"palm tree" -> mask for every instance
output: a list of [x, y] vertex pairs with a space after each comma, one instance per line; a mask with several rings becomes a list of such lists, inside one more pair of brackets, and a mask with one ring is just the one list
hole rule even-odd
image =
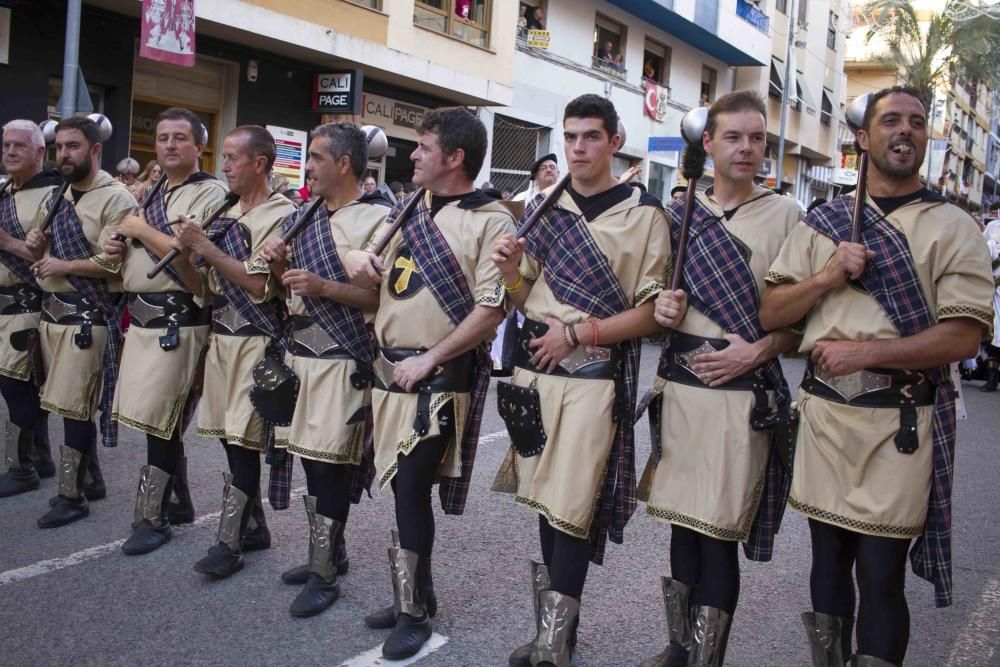
[[883, 39], [887, 48], [884, 53], [875, 56], [875, 60], [898, 73], [901, 82], [920, 91], [926, 106], [933, 98], [935, 89], [957, 75], [969, 81], [984, 81], [994, 90], [1000, 82], [1000, 22], [984, 13], [974, 13], [971, 18], [957, 21], [950, 17], [961, 14], [957, 9], [970, 3], [948, 0], [944, 12], [932, 14], [924, 27], [910, 0], [872, 0], [863, 8], [870, 24], [866, 38], [868, 42], [876, 36]]

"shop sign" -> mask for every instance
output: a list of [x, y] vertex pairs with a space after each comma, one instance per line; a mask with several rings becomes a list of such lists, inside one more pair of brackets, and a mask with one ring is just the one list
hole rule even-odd
[[265, 129], [274, 137], [276, 148], [276, 157], [273, 169], [273, 173], [285, 175], [293, 188], [301, 188], [305, 182], [305, 168], [308, 134], [304, 131], [268, 125]]
[[375, 125], [385, 130], [388, 135], [411, 140], [416, 140], [415, 128], [421, 123], [424, 115], [427, 111], [425, 107], [404, 103], [385, 97], [368, 93], [364, 93], [361, 97], [360, 114], [332, 114], [323, 116], [323, 122], [348, 121], [357, 123], [361, 125]]
[[345, 71], [314, 75], [314, 80], [311, 104], [312, 110], [324, 113], [345, 114], [358, 114], [360, 110], [362, 97], [361, 92], [363, 77], [361, 70], [349, 70]]

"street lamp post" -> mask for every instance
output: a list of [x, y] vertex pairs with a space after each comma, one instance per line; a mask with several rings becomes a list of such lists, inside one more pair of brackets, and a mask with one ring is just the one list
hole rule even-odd
[[795, 33], [796, 1], [791, 0], [788, 7], [788, 22], [784, 84], [782, 90], [776, 173], [776, 189], [780, 194], [782, 186], [783, 165], [785, 146], [785, 138], [789, 96], [789, 88], [791, 84], [792, 68], [792, 61]]

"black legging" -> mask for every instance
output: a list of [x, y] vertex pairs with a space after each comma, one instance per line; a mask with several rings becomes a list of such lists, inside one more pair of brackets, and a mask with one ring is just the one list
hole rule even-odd
[[77, 420], [68, 418], [64, 418], [64, 437], [66, 446], [86, 454], [93, 454], [95, 449], [97, 432], [95, 424], [89, 420]]
[[223, 441], [231, 473], [233, 477], [233, 485], [249, 497], [251, 504], [260, 492], [261, 461], [259, 452], [238, 446], [229, 444]]
[[[855, 568], [860, 602], [857, 615], [858, 654], [876, 657], [894, 664], [903, 664], [909, 637], [910, 618], [904, 590], [907, 555], [911, 540], [864, 535], [840, 527], [809, 519], [813, 559], [810, 585], [813, 607], [815, 611], [847, 619], [854, 616], [855, 596], [852, 572]], [[849, 655], [850, 649], [848, 636], [845, 654]]]
[[551, 590], [579, 599], [581, 598], [588, 571], [592, 548], [588, 540], [571, 536], [552, 527], [544, 515], [539, 514], [539, 534], [544, 563], [549, 569]]
[[740, 574], [737, 542], [715, 539], [674, 523], [671, 527], [671, 543], [670, 547], [671, 577], [691, 587], [690, 605], [695, 606], [707, 606], [723, 610], [732, 616], [737, 605], [740, 591]]
[[350, 466], [312, 460], [300, 457], [306, 477], [308, 494], [316, 498], [316, 509], [319, 514], [339, 522], [345, 525], [349, 514], [352, 471]]
[[435, 534], [435, 525], [431, 495], [440, 464], [455, 431], [453, 406], [449, 403], [438, 413], [439, 435], [419, 441], [408, 455], [397, 454], [397, 471], [391, 482], [395, 497], [396, 521], [401, 547], [427, 558], [431, 557]]
[[183, 453], [183, 444], [180, 437], [178, 425], [174, 431], [170, 439], [164, 439], [147, 433], [147, 463], [158, 468], [171, 475], [176, 474], [178, 462]]
[[28, 430], [39, 430], [41, 422], [47, 422], [48, 413], [40, 409], [39, 390], [33, 382], [26, 380], [18, 380], [4, 376], [0, 376], [0, 393], [6, 402], [11, 422], [21, 429]]

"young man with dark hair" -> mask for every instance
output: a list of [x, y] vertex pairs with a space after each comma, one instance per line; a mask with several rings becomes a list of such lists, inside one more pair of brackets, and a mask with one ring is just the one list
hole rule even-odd
[[[169, 108], [159, 114], [155, 127], [156, 160], [163, 169], [165, 182], [150, 184], [156, 192], [137, 215], [126, 216], [119, 227], [106, 230], [103, 240], [106, 262], [121, 276], [132, 322], [123, 350], [112, 414], [119, 423], [146, 434], [148, 460], [141, 470], [131, 533], [121, 548], [127, 556], [149, 553], [172, 539], [171, 524], [194, 522], [194, 511], [188, 486], [182, 436], [195, 411], [199, 396], [192, 391], [201, 357], [208, 340], [211, 317], [210, 308], [204, 301], [202, 274], [182, 255], [152, 280], [146, 275], [172, 248], [174, 233], [170, 223], [183, 216], [201, 223], [225, 201], [225, 187], [211, 175], [197, 169], [204, 146], [203, 127], [197, 115], [187, 109]], [[179, 502], [169, 506], [172, 490]]]
[[[790, 235], [769, 271], [759, 319], [767, 330], [799, 323], [804, 333], [799, 350], [810, 358], [797, 398], [800, 419], [789, 505], [809, 519], [813, 558], [810, 586], [813, 610], [803, 615], [816, 665], [842, 664], [851, 657], [851, 626], [857, 618], [857, 653], [851, 665], [902, 665], [909, 637], [909, 613], [904, 592], [907, 551], [916, 574], [934, 583], [937, 606], [948, 606], [952, 599], [950, 522], [955, 440], [955, 393], [947, 364], [974, 356], [981, 338], [991, 330], [993, 285], [989, 259], [977, 225], [966, 213], [921, 186], [919, 174], [928, 141], [926, 111], [915, 90], [899, 87], [880, 91], [870, 99], [857, 141], [870, 157], [861, 239], [852, 241], [853, 196], [839, 198], [813, 211]], [[856, 609], [854, 579], [855, 567], [860, 604]]]
[[0, 338], [6, 343], [0, 347], [0, 391], [7, 405], [9, 418], [5, 439], [7, 472], [0, 479], [0, 498], [38, 489], [41, 477], [51, 477], [56, 473], [48, 443], [47, 413], [39, 406], [39, 386], [44, 380], [37, 372], [42, 362], [38, 345], [13, 345], [16, 339], [36, 340], [40, 318], [42, 293], [30, 265], [36, 260], [24, 243], [26, 232], [39, 227], [52, 203], [53, 193], [63, 182], [56, 170], [43, 170], [45, 143], [39, 126], [30, 120], [12, 120], [3, 126], [3, 166], [9, 180], [0, 192], [0, 307]]
[[[398, 543], [390, 551], [396, 604], [366, 617], [369, 628], [395, 628], [383, 647], [383, 655], [391, 659], [403, 659], [416, 654], [431, 635], [431, 619], [437, 608], [431, 577], [434, 518], [431, 503], [432, 486], [440, 479], [440, 496], [445, 514], [463, 513], [492, 363], [486, 343], [503, 317], [504, 291], [500, 274], [489, 258], [494, 241], [513, 230], [513, 219], [504, 207], [474, 188], [473, 180], [481, 168], [487, 146], [486, 127], [464, 108], [443, 108], [427, 113], [418, 129], [419, 143], [412, 155], [415, 181], [425, 192], [401, 230], [390, 239], [381, 257], [369, 252], [351, 251], [345, 261], [353, 281], [364, 288], [380, 284], [380, 304], [374, 323], [379, 350], [376, 356], [373, 396], [375, 460], [378, 483], [383, 488], [391, 483], [395, 494]], [[388, 222], [373, 235], [372, 245], [386, 234]], [[397, 217], [406, 203], [400, 203], [389, 219]]]
[[[619, 184], [610, 171], [612, 158], [619, 147], [618, 116], [611, 102], [593, 94], [573, 99], [565, 108], [563, 133], [571, 183], [524, 239], [508, 234], [494, 245], [493, 258], [501, 272], [509, 298], [525, 317], [515, 354], [512, 385], [501, 385], [501, 407], [513, 444], [494, 489], [516, 492], [516, 503], [537, 512], [543, 563], [531, 562], [536, 638], [510, 655], [510, 665], [569, 665], [575, 645], [580, 600], [590, 561], [601, 564], [607, 538], [620, 543], [624, 527], [635, 507], [634, 438], [632, 426], [641, 337], [661, 331], [653, 317], [654, 297], [664, 288], [670, 253], [667, 218], [655, 199], [626, 184]], [[523, 216], [529, 217], [542, 201], [547, 190], [530, 201]], [[528, 425], [517, 414], [535, 415]]]
[[[280, 237], [269, 240], [260, 254], [288, 291], [292, 336], [284, 359], [300, 379], [299, 397], [289, 426], [277, 429], [275, 445], [299, 456], [306, 474], [308, 495], [303, 497], [310, 525], [308, 565], [286, 572], [282, 578], [288, 583], [305, 583], [289, 610], [297, 618], [318, 614], [335, 602], [341, 592], [337, 575], [347, 572], [343, 535], [351, 502], [358, 502], [365, 484], [354, 483], [358, 477], [370, 483], [372, 462], [363, 452], [371, 421], [370, 380], [374, 348], [367, 324], [378, 305], [378, 292], [349, 285], [341, 258], [352, 249], [360, 249], [386, 217], [394, 203], [384, 200], [379, 192], [364, 195], [359, 184], [368, 161], [366, 134], [351, 123], [330, 123], [313, 129], [307, 167], [315, 179], [314, 191], [326, 201], [288, 249]], [[287, 229], [305, 212], [301, 212], [286, 224]]]
[[[788, 234], [801, 218], [798, 204], [754, 183], [766, 148], [766, 107], [757, 92], [741, 91], [721, 96], [710, 108], [701, 144], [686, 150], [702, 150], [714, 160], [714, 185], [696, 197], [679, 291], [662, 291], [656, 302], [656, 321], [672, 330], [662, 353], [654, 389], [660, 395], [649, 405], [653, 451], [643, 477], [650, 485], [640, 491], [650, 516], [671, 525], [670, 576], [661, 578], [669, 640], [666, 650], [644, 662], [643, 667], [723, 664], [728, 633], [740, 589], [738, 543], [743, 542], [749, 559], [768, 561], [787, 492], [787, 480], [771, 450], [771, 431], [753, 429], [751, 420], [776, 408], [790, 414], [790, 394], [776, 357], [794, 342], [794, 335], [786, 332], [765, 333], [758, 320], [758, 304], [766, 272]], [[674, 201], [672, 239], [678, 241], [684, 204]]]
[[46, 292], [39, 329], [46, 379], [41, 391], [41, 408], [64, 417], [65, 440], [59, 468], [59, 492], [49, 512], [37, 521], [41, 529], [62, 526], [90, 515], [83, 487], [88, 464], [96, 455], [96, 429], [92, 417], [98, 407], [101, 412], [101, 427], [104, 447], [117, 446], [117, 425], [111, 417], [124, 303], [113, 267], [101, 257], [101, 239], [108, 227], [117, 226], [137, 205], [127, 187], [99, 168], [102, 145], [97, 124], [85, 117], [72, 117], [57, 124], [55, 143], [58, 168], [70, 185], [64, 197], [53, 204], [59, 208], [45, 234], [37, 228], [27, 232], [26, 245], [38, 259], [32, 268], [40, 288]]
[[210, 548], [206, 557], [196, 563], [193, 569], [214, 578], [225, 578], [243, 568], [242, 552], [271, 546], [260, 493], [261, 453], [265, 451], [270, 427], [252, 405], [249, 395], [254, 386], [253, 369], [266, 357], [283, 327], [280, 311], [282, 291], [266, 263], [255, 256], [269, 239], [279, 234], [283, 223], [296, 209], [288, 199], [271, 191], [268, 176], [275, 159], [275, 141], [263, 126], [239, 126], [226, 136], [223, 143], [223, 168], [230, 190], [241, 198], [205, 232], [196, 221], [183, 217], [172, 245], [207, 268], [207, 287], [212, 299], [212, 336], [206, 358], [204, 388], [198, 418], [198, 435], [221, 439], [228, 458], [229, 473], [224, 474], [224, 510], [220, 519], [217, 544]]

